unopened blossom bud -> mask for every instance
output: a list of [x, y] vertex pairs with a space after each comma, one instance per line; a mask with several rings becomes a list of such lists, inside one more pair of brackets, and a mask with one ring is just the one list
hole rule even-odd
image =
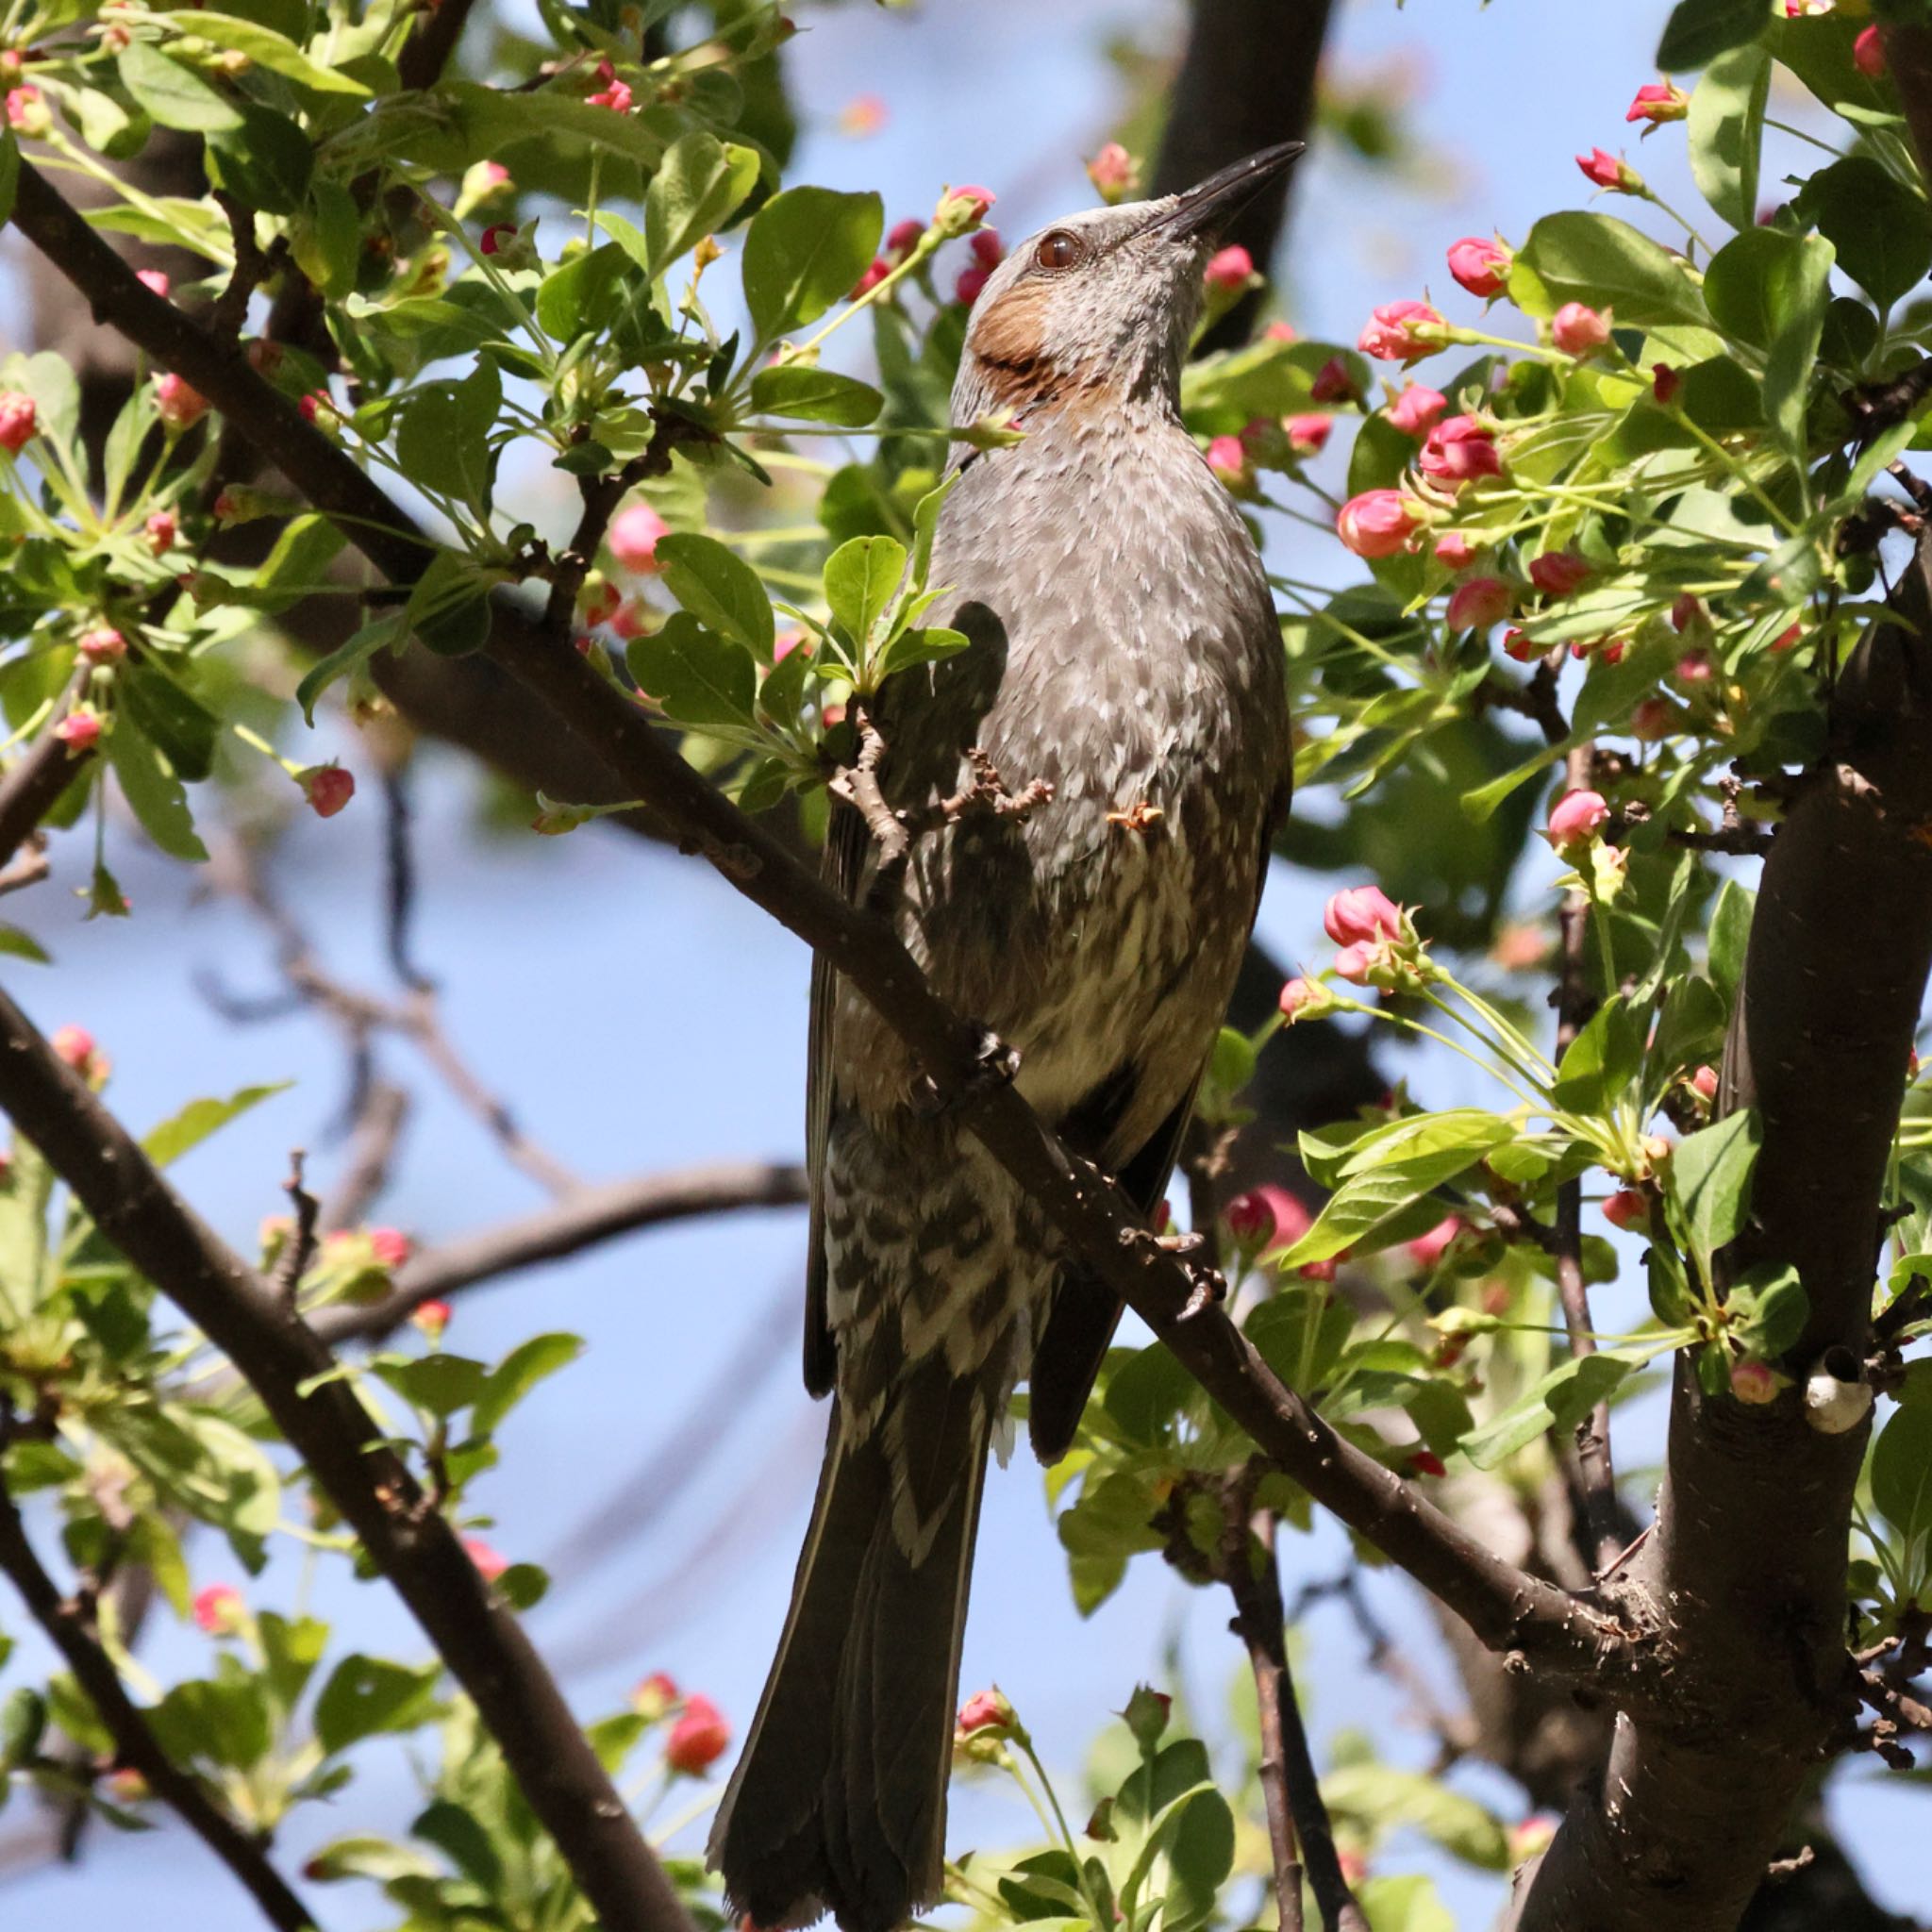
[[1173, 1225], [1173, 1209], [1171, 1201], [1163, 1197], [1157, 1205], [1149, 1218], [1149, 1224], [1154, 1233], [1158, 1236], [1166, 1234]]
[[1707, 653], [1700, 647], [1680, 656], [1672, 675], [1681, 684], [1693, 687], [1709, 682], [1714, 675], [1714, 666]]
[[1453, 243], [1447, 253], [1447, 263], [1453, 278], [1469, 292], [1487, 299], [1504, 291], [1513, 259], [1512, 253], [1498, 241], [1467, 236]]
[[151, 553], [157, 557], [162, 556], [175, 545], [178, 535], [178, 521], [172, 511], [160, 510], [149, 515], [145, 522], [144, 532]]
[[970, 1696], [957, 1713], [956, 1735], [968, 1736], [996, 1731], [1003, 1736], [1013, 1736], [1019, 1728], [1016, 1711], [996, 1685]]
[[1142, 1754], [1152, 1757], [1170, 1722], [1172, 1697], [1144, 1685], [1136, 1685], [1121, 1716]]
[[1674, 1151], [1674, 1143], [1668, 1137], [1660, 1134], [1646, 1134], [1641, 1138], [1639, 1145], [1644, 1159], [1654, 1171], [1669, 1161]]
[[1677, 714], [1670, 703], [1660, 697], [1653, 696], [1642, 700], [1633, 708], [1630, 724], [1631, 735], [1644, 742], [1656, 742], [1670, 735], [1676, 725]]
[[956, 301], [969, 308], [975, 303], [990, 278], [990, 272], [977, 266], [970, 266], [959, 273], [955, 283], [954, 292]]
[[37, 432], [37, 408], [33, 399], [20, 391], [0, 391], [0, 446], [10, 456], [17, 456]]
[[1602, 188], [1628, 194], [1641, 193], [1644, 187], [1642, 177], [1621, 159], [1595, 146], [1588, 155], [1575, 156], [1576, 163], [1588, 179]]
[[484, 227], [479, 242], [479, 252], [486, 258], [496, 258], [508, 254], [514, 246], [518, 238], [518, 228], [514, 223], [496, 223]]
[[466, 1536], [461, 1539], [461, 1546], [481, 1576], [491, 1583], [510, 1567], [508, 1559], [484, 1540], [475, 1536]]
[[232, 1636], [241, 1629], [245, 1620], [245, 1604], [241, 1592], [232, 1586], [224, 1584], [205, 1587], [192, 1598], [192, 1612], [196, 1623], [203, 1631], [215, 1636]]
[[244, 352], [246, 362], [257, 374], [272, 377], [278, 372], [285, 358], [285, 350], [281, 343], [266, 338], [257, 338], [250, 341]]
[[970, 237], [969, 249], [975, 265], [990, 271], [998, 266], [1005, 257], [1005, 247], [997, 231], [991, 228], [982, 227]]
[[503, 163], [493, 160], [482, 160], [473, 164], [465, 173], [459, 185], [462, 203], [473, 205], [501, 194], [511, 183], [510, 172]]
[[1203, 272], [1204, 282], [1208, 290], [1224, 293], [1236, 293], [1244, 289], [1255, 275], [1254, 264], [1248, 250], [1237, 243], [1217, 251], [1207, 263]]
[[631, 1707], [647, 1722], [654, 1723], [669, 1713], [682, 1699], [682, 1694], [674, 1679], [664, 1671], [651, 1673], [640, 1682], [631, 1694]]
[[1852, 58], [1859, 73], [1869, 78], [1880, 78], [1887, 71], [1886, 53], [1880, 29], [1875, 24], [1862, 28], [1854, 39]]
[[641, 574], [655, 573], [658, 568], [656, 554], [657, 544], [670, 530], [664, 520], [646, 503], [635, 503], [620, 512], [610, 525], [608, 541], [613, 558], [624, 569]]
[[1752, 1406], [1762, 1406], [1774, 1401], [1779, 1391], [1780, 1378], [1768, 1363], [1757, 1360], [1743, 1360], [1732, 1365], [1729, 1377], [1731, 1392], [1741, 1403]]
[[1256, 1189], [1236, 1195], [1228, 1204], [1224, 1216], [1229, 1233], [1238, 1248], [1246, 1254], [1257, 1253], [1274, 1236], [1276, 1229], [1275, 1213], [1269, 1201]]
[[1794, 648], [1802, 641], [1804, 633], [1802, 624], [1794, 622], [1772, 640], [1770, 650], [1774, 654], [1782, 654]]
[[1458, 586], [1450, 597], [1446, 617], [1447, 627], [1452, 631], [1487, 630], [1505, 620], [1513, 610], [1515, 596], [1514, 588], [1503, 579], [1491, 576], [1482, 576], [1471, 579]]
[[1338, 945], [1367, 944], [1404, 937], [1405, 925], [1403, 910], [1375, 885], [1348, 888], [1330, 896], [1324, 907], [1323, 923], [1325, 935]]
[[1607, 803], [1597, 791], [1587, 790], [1574, 790], [1565, 794], [1551, 810], [1546, 836], [1558, 852], [1583, 843], [1593, 838], [1611, 814]]
[[1253, 489], [1256, 474], [1247, 449], [1240, 437], [1223, 435], [1212, 440], [1206, 454], [1208, 465], [1222, 483], [1235, 493], [1243, 493]]
[[686, 1699], [684, 1708], [674, 1724], [666, 1741], [664, 1758], [669, 1770], [689, 1776], [701, 1776], [724, 1754], [731, 1740], [731, 1727], [714, 1704], [701, 1693], [692, 1693]]
[[894, 266], [900, 265], [909, 257], [926, 231], [925, 225], [915, 219], [908, 218], [895, 225], [885, 239], [885, 253]]
[[1433, 547], [1433, 554], [1437, 560], [1452, 571], [1459, 571], [1474, 563], [1482, 551], [1466, 533], [1459, 531], [1449, 531], [1437, 540]]
[[153, 294], [164, 300], [169, 297], [171, 291], [170, 277], [165, 272], [156, 269], [137, 270], [136, 279]]
[[1319, 454], [1324, 446], [1332, 431], [1333, 418], [1323, 413], [1304, 413], [1283, 418], [1282, 427], [1288, 438], [1291, 453], [1298, 458], [1308, 458]]
[[889, 110], [883, 99], [876, 94], [868, 92], [856, 95], [840, 110], [838, 121], [840, 131], [850, 138], [862, 139], [878, 132], [888, 124]]
[[1390, 424], [1404, 434], [1419, 438], [1425, 436], [1441, 420], [1447, 407], [1447, 399], [1443, 394], [1423, 384], [1409, 381], [1382, 413]]
[[1263, 1257], [1279, 1253], [1294, 1245], [1311, 1226], [1313, 1218], [1306, 1205], [1288, 1189], [1268, 1182], [1252, 1191], [1266, 1204], [1274, 1218], [1274, 1232], [1261, 1243], [1260, 1252]]
[[440, 1341], [446, 1330], [452, 1316], [451, 1305], [443, 1299], [432, 1299], [420, 1304], [412, 1310], [409, 1318], [413, 1325], [431, 1341]]
[[1579, 554], [1570, 551], [1545, 552], [1532, 560], [1528, 568], [1530, 579], [1537, 589], [1549, 598], [1561, 598], [1573, 593], [1592, 575], [1592, 567]]
[[90, 1078], [100, 1059], [93, 1037], [88, 1030], [76, 1024], [67, 1024], [58, 1028], [50, 1038], [49, 1044], [56, 1057], [84, 1078]]
[[1087, 171], [1092, 185], [1104, 203], [1112, 206], [1127, 198], [1139, 187], [1141, 178], [1139, 163], [1126, 148], [1117, 142], [1108, 142], [1087, 162]]
[[622, 606], [623, 594], [619, 587], [600, 573], [593, 571], [587, 574], [577, 598], [578, 620], [587, 626], [593, 628], [610, 622]]
[[1682, 387], [1682, 375], [1678, 370], [1665, 363], [1658, 362], [1652, 365], [1653, 383], [1652, 388], [1653, 399], [1660, 408], [1670, 408], [1674, 402]]
[[1291, 344], [1299, 340], [1298, 331], [1285, 320], [1277, 319], [1268, 323], [1262, 333], [1262, 340], [1267, 341]]
[[600, 62], [596, 70], [596, 78], [604, 84], [601, 89], [586, 97], [588, 105], [619, 113], [629, 113], [634, 104], [633, 92], [627, 83], [617, 77], [611, 62], [607, 59]]
[[1295, 1024], [1297, 1020], [1315, 1017], [1332, 1002], [1325, 990], [1320, 983], [1297, 974], [1285, 982], [1278, 998], [1279, 1010], [1287, 1024]]
[[77, 648], [81, 658], [91, 664], [98, 666], [117, 661], [125, 657], [127, 648], [125, 638], [119, 630], [110, 626], [100, 626], [84, 633], [78, 641]]
[[1446, 419], [1429, 431], [1417, 463], [1425, 476], [1452, 488], [1458, 488], [1472, 481], [1502, 475], [1502, 461], [1495, 445], [1493, 429], [1476, 416], [1465, 414]]
[[335, 763], [308, 768], [297, 774], [297, 780], [310, 808], [318, 817], [327, 819], [341, 811], [352, 799], [355, 789], [355, 779], [350, 772]]
[[181, 433], [193, 426], [207, 412], [209, 406], [204, 396], [177, 375], [168, 371], [155, 379], [155, 406], [160, 421], [171, 432]]
[[1501, 642], [1505, 654], [1514, 660], [1526, 663], [1536, 661], [1544, 656], [1542, 647], [1528, 637], [1521, 627], [1512, 625], [1506, 629]]
[[1463, 1224], [1457, 1216], [1449, 1215], [1424, 1233], [1410, 1240], [1406, 1245], [1408, 1257], [1417, 1270], [1433, 1268], [1454, 1242], [1462, 1229]]
[[1685, 119], [1689, 113], [1690, 97], [1670, 82], [1647, 83], [1639, 88], [1626, 112], [1626, 123], [1643, 122], [1655, 125]]
[[1446, 1465], [1441, 1457], [1434, 1452], [1425, 1448], [1414, 1450], [1407, 1457], [1407, 1466], [1411, 1474], [1437, 1478], [1445, 1476], [1447, 1473]]
[[982, 187], [968, 185], [946, 190], [935, 209], [933, 225], [946, 240], [969, 233], [982, 223], [997, 197]]
[[1424, 302], [1406, 300], [1375, 308], [1358, 341], [1357, 347], [1363, 353], [1379, 359], [1410, 362], [1429, 356], [1445, 343], [1447, 325], [1440, 313]]
[[1366, 984], [1374, 962], [1374, 947], [1364, 943], [1356, 943], [1342, 947], [1336, 956], [1333, 970], [1338, 976], [1351, 984], [1359, 985]]
[[1310, 399], [1317, 403], [1353, 402], [1357, 399], [1353, 375], [1345, 358], [1338, 355], [1324, 362], [1312, 379], [1310, 389]]
[[875, 257], [850, 291], [848, 299], [855, 301], [861, 299], [887, 278], [893, 267], [884, 257]]
[[1625, 1230], [1647, 1230], [1650, 1224], [1650, 1208], [1647, 1196], [1641, 1190], [1624, 1189], [1610, 1195], [1603, 1204], [1602, 1210], [1605, 1217], [1615, 1227]]
[[1698, 1067], [1691, 1075], [1689, 1083], [1696, 1093], [1707, 1102], [1715, 1100], [1719, 1087], [1719, 1075], [1717, 1070], [1707, 1063]]
[[1592, 355], [1609, 341], [1610, 324], [1606, 315], [1578, 301], [1560, 306], [1552, 319], [1551, 333], [1554, 345], [1564, 354], [1583, 358]]
[[1403, 550], [1423, 521], [1416, 504], [1396, 489], [1380, 489], [1360, 493], [1344, 504], [1337, 516], [1337, 531], [1345, 548], [1364, 558], [1391, 557]]
[[1303, 1264], [1296, 1271], [1299, 1278], [1312, 1281], [1332, 1282], [1338, 1277], [1338, 1258], [1331, 1257]]
[[54, 737], [66, 745], [70, 756], [77, 757], [93, 749], [102, 735], [103, 720], [100, 714], [88, 707], [80, 707], [70, 712], [52, 727]]
[[8, 91], [5, 100], [5, 109], [8, 125], [22, 139], [42, 139], [53, 130], [52, 117], [40, 88], [31, 84], [24, 84]]
[[368, 1230], [369, 1246], [376, 1261], [384, 1267], [391, 1270], [404, 1266], [412, 1252], [412, 1243], [407, 1235], [394, 1227], [381, 1226]]

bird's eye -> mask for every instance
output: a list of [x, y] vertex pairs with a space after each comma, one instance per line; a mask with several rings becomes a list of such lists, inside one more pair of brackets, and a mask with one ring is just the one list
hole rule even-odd
[[1035, 261], [1039, 267], [1048, 270], [1063, 270], [1074, 264], [1080, 258], [1082, 246], [1078, 237], [1067, 230], [1054, 230], [1042, 237], [1035, 248]]

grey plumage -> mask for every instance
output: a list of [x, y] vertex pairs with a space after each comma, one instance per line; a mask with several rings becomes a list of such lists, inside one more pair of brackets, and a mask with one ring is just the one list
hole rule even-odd
[[[1276, 149], [1182, 197], [1073, 217], [1015, 249], [978, 297], [954, 396], [954, 424], [1017, 415], [1024, 441], [966, 458], [939, 522], [930, 580], [952, 588], [931, 617], [969, 635], [968, 651], [890, 682], [880, 703], [886, 795], [900, 808], [956, 793], [971, 780], [966, 751], [982, 746], [1012, 787], [1045, 778], [1055, 794], [1024, 819], [973, 815], [923, 840], [902, 882], [897, 926], [941, 995], [1019, 1050], [1019, 1090], [1074, 1148], [1118, 1174], [1144, 1208], [1158, 1200], [1256, 910], [1269, 837], [1288, 801], [1289, 738], [1279, 635], [1260, 564], [1241, 518], [1177, 417], [1178, 372], [1214, 233], [1241, 193], [1292, 158]], [[860, 998], [822, 966], [815, 972], [808, 1137], [814, 1204], [805, 1361], [814, 1393], [836, 1390], [825, 1463], [780, 1651], [710, 1842], [732, 1902], [761, 1926], [802, 1924], [830, 1908], [848, 1932], [885, 1932], [941, 1895], [947, 1771], [973, 1544], [988, 1450], [1013, 1386], [1029, 1374], [1032, 1439], [1046, 1460], [1065, 1450], [1119, 1313], [1110, 1294], [1067, 1267], [1058, 1240], [1032, 1204], [958, 1124], [910, 1105], [915, 1072], [901, 1043]], [[876, 861], [856, 812], [836, 814], [826, 869], [842, 892], [865, 892]]]

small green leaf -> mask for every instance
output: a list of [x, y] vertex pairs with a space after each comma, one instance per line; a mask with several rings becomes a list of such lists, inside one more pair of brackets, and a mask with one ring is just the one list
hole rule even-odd
[[477, 1434], [492, 1433], [513, 1407], [539, 1383], [581, 1356], [584, 1345], [579, 1336], [557, 1332], [540, 1335], [524, 1341], [489, 1373], [475, 1403], [473, 1423]]
[[881, 391], [856, 378], [812, 365], [791, 364], [761, 369], [754, 376], [750, 390], [751, 408], [762, 414], [858, 427], [874, 423], [885, 402]]
[[1824, 168], [1807, 182], [1797, 200], [1798, 212], [1814, 220], [1821, 234], [1835, 246], [1837, 265], [1885, 309], [1923, 281], [1932, 264], [1932, 213], [1923, 193], [1906, 186], [1895, 175], [1867, 155], [1857, 155]]
[[674, 721], [697, 727], [732, 725], [754, 729], [757, 668], [752, 653], [742, 645], [705, 628], [689, 611], [675, 611], [658, 632], [631, 640], [626, 647], [626, 664], [640, 689], [658, 701]]
[[879, 655], [874, 673], [880, 680], [919, 664], [941, 660], [968, 648], [971, 641], [963, 632], [944, 626], [914, 626], [898, 633]]
[[647, 274], [654, 281], [705, 236], [723, 227], [758, 184], [759, 158], [751, 147], [722, 143], [711, 134], [696, 131], [682, 136], [667, 150], [646, 191], [644, 207]]
[[1770, 52], [1760, 44], [1735, 47], [1712, 60], [1692, 92], [1686, 128], [1692, 174], [1701, 193], [1718, 215], [1741, 232], [1755, 226], [1763, 125], [1772, 67]]
[[1636, 1077], [1643, 1059], [1643, 1039], [1636, 1019], [1620, 994], [1607, 999], [1564, 1053], [1552, 1095], [1564, 1108], [1586, 1114], [1602, 1113], [1615, 1107]]
[[[1708, 325], [1705, 301], [1683, 263], [1631, 225], [1607, 215], [1572, 210], [1545, 216], [1534, 225], [1512, 271], [1512, 294], [1535, 314], [1547, 314], [1572, 300], [1612, 308], [1617, 323], [1648, 328], [1675, 325]], [[1520, 291], [1515, 284], [1522, 272], [1527, 272]]]
[[1669, 1199], [1678, 1211], [1690, 1245], [1707, 1284], [1712, 1281], [1711, 1257], [1738, 1235], [1748, 1219], [1752, 1175], [1762, 1138], [1761, 1122], [1756, 1108], [1740, 1111], [1680, 1141], [1670, 1162]]
[[396, 430], [396, 457], [404, 472], [415, 482], [487, 516], [493, 480], [494, 458], [489, 440], [501, 408], [501, 379], [494, 365], [481, 359], [461, 382], [431, 384], [412, 393], [402, 408]]
[[905, 575], [908, 556], [904, 545], [889, 536], [858, 537], [838, 547], [826, 561], [824, 574], [824, 594], [833, 616], [841, 624], [863, 657], [876, 623], [891, 602]]
[[9, 924], [0, 924], [0, 957], [11, 957], [42, 964], [53, 964], [51, 957], [38, 940], [22, 929]]
[[291, 40], [254, 20], [225, 12], [185, 10], [157, 13], [150, 18], [173, 25], [180, 34], [203, 37], [221, 47], [246, 55], [253, 62], [315, 92], [368, 99], [371, 91], [338, 65], [326, 65], [312, 59]]
[[164, 755], [177, 778], [197, 783], [209, 776], [220, 721], [151, 659], [121, 665], [117, 680], [120, 698], [138, 731]]
[[380, 1357], [371, 1365], [383, 1381], [415, 1407], [440, 1419], [446, 1419], [477, 1401], [486, 1387], [488, 1372], [482, 1363], [467, 1357], [439, 1352], [413, 1358]]
[[1728, 1002], [1734, 1002], [1742, 979], [1757, 894], [1734, 880], [1726, 880], [1721, 888], [1710, 917], [1707, 937], [1707, 958], [1711, 976]]
[[441, 1670], [440, 1663], [411, 1669], [387, 1660], [352, 1653], [336, 1667], [317, 1698], [313, 1720], [317, 1739], [325, 1754], [332, 1754], [374, 1734], [411, 1730], [432, 1715], [434, 1688]]
[[142, 1136], [142, 1146], [155, 1165], [165, 1168], [223, 1127], [264, 1101], [291, 1089], [290, 1081], [242, 1088], [226, 1099], [198, 1098]]
[[158, 849], [172, 857], [193, 862], [205, 861], [209, 855], [196, 832], [183, 786], [160, 749], [136, 730], [124, 728], [109, 734], [106, 748], [125, 799], [141, 825]]
[[4, 225], [11, 215], [18, 181], [20, 158], [17, 142], [10, 125], [0, 129], [0, 225]]
[[249, 207], [270, 214], [294, 216], [304, 208], [313, 172], [315, 146], [297, 121], [250, 101], [240, 105], [240, 127], [208, 135], [207, 153], [215, 181]]
[[1932, 1533], [1932, 1383], [1918, 1377], [1906, 1383], [1905, 1399], [1878, 1434], [1871, 1456], [1870, 1477], [1874, 1505], [1907, 1545]]
[[1830, 291], [1830, 275], [1835, 257], [1831, 243], [1818, 236], [1801, 237], [1796, 271], [1788, 292], [1786, 309], [1767, 358], [1764, 390], [1767, 419], [1794, 458], [1802, 464], [1809, 457], [1805, 417], [1812, 383], [1818, 372], [1818, 353]]
[[160, 126], [205, 134], [231, 132], [243, 126], [243, 113], [198, 75], [164, 54], [147, 41], [132, 41], [119, 53], [118, 65], [122, 81], [136, 103]]
[[386, 644], [392, 644], [403, 631], [403, 612], [391, 610], [364, 625], [341, 644], [311, 667], [297, 686], [295, 697], [307, 723], [312, 726], [315, 704], [328, 686], [356, 668]]
[[1800, 1340], [1808, 1315], [1808, 1299], [1795, 1267], [1762, 1264], [1744, 1273], [1732, 1286], [1728, 1299], [1737, 1335], [1754, 1356], [1775, 1362]]
[[1569, 1357], [1553, 1369], [1502, 1414], [1462, 1439], [1458, 1446], [1477, 1469], [1492, 1469], [1551, 1430], [1560, 1431], [1575, 1424], [1622, 1383], [1637, 1364], [1621, 1356], [1602, 1351], [1588, 1356]]
[[742, 273], [746, 304], [760, 340], [769, 341], [815, 319], [849, 292], [876, 255], [883, 228], [883, 205], [878, 193], [847, 193], [807, 185], [784, 191], [768, 201], [751, 222], [744, 244]]
[[709, 629], [748, 647], [761, 658], [770, 659], [774, 639], [774, 621], [770, 599], [755, 568], [716, 539], [699, 534], [676, 533], [660, 537], [654, 555], [667, 587], [688, 612]]
[[1702, 66], [1733, 49], [1758, 39], [1768, 23], [1769, 9], [1760, 0], [1680, 0], [1669, 17], [1657, 54], [1657, 66], [1668, 73]]

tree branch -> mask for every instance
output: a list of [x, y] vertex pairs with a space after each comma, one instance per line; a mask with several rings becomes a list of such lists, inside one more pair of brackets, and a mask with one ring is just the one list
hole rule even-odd
[[[1621, 1678], [1637, 1696], [1643, 1648], [1616, 1618], [1501, 1561], [1392, 1472], [1342, 1438], [1281, 1384], [1218, 1306], [1184, 1317], [1198, 1285], [1184, 1261], [1149, 1240], [1121, 1191], [1091, 1166], [1074, 1159], [1010, 1086], [986, 1079], [983, 1036], [939, 1001], [888, 924], [835, 898], [781, 845], [686, 762], [642, 713], [513, 605], [499, 600], [488, 650], [664, 820], [684, 850], [701, 855], [748, 897], [824, 955], [905, 1041], [965, 1124], [1038, 1204], [1087, 1267], [1140, 1313], [1210, 1393], [1296, 1481], [1455, 1609], [1490, 1647], [1522, 1651], [1562, 1672]], [[13, 218], [26, 238], [86, 292], [96, 312], [207, 395], [386, 576], [408, 585], [425, 569], [433, 548], [371, 478], [237, 356], [149, 292], [32, 166], [22, 164]]]
[[8, 864], [94, 755], [90, 751], [75, 752], [55, 734], [54, 726], [68, 714], [85, 688], [90, 672], [84, 666], [77, 671], [56, 706], [54, 714], [23, 756], [0, 778], [0, 867]]
[[475, 1702], [535, 1815], [551, 1833], [586, 1898], [608, 1924], [647, 1932], [690, 1932], [683, 1907], [516, 1617], [491, 1591], [444, 1518], [427, 1506], [414, 1480], [315, 1334], [180, 1201], [131, 1136], [58, 1058], [7, 994], [0, 991], [0, 1106], [66, 1182], [109, 1241], [182, 1309], [251, 1383], [284, 1438], [355, 1531]]
[[119, 1763], [139, 1772], [154, 1794], [170, 1807], [232, 1872], [280, 1932], [309, 1932], [316, 1921], [269, 1861], [263, 1844], [242, 1827], [196, 1778], [175, 1764], [160, 1745], [142, 1712], [131, 1700], [114, 1665], [94, 1632], [92, 1609], [84, 1598], [64, 1598], [32, 1549], [13, 1496], [0, 1483], [0, 1566], [50, 1641], [55, 1645], [115, 1743]]

